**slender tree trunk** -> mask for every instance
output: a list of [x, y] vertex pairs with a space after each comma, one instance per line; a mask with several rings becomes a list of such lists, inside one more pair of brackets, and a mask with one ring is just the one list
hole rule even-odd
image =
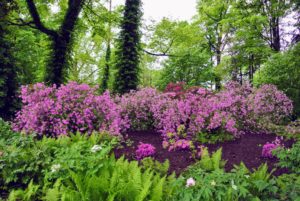
[[253, 81], [254, 69], [254, 56], [252, 53], [249, 58], [249, 70], [248, 68], [249, 72], [249, 81], [252, 86]]
[[236, 63], [236, 59], [234, 58], [232, 58], [232, 63], [233, 69], [231, 73], [231, 78], [232, 80], [237, 82], [238, 80], [238, 69]]
[[243, 76], [242, 67], [240, 67], [240, 83], [242, 86], [243, 82]]
[[269, 28], [271, 29], [272, 38], [271, 45], [273, 50], [277, 52], [279, 52], [281, 48], [280, 38], [280, 34], [279, 19], [278, 17], [272, 17], [272, 21], [271, 25], [273, 25]]
[[102, 86], [101, 86], [103, 93], [108, 87], [109, 74], [110, 70], [110, 61], [111, 55], [110, 42], [108, 42], [107, 45], [106, 53], [105, 62], [104, 73], [103, 71]]
[[[221, 79], [217, 74], [215, 77], [215, 85], [217, 91], [218, 89], [218, 92], [221, 88]], [[220, 47], [218, 47], [216, 51], [216, 54], [217, 66], [220, 64], [221, 60], [221, 54]]]

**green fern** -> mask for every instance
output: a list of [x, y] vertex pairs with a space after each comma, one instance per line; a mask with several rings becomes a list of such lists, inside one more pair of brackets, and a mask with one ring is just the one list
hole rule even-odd
[[31, 180], [27, 188], [24, 190], [18, 189], [20, 190], [13, 190], [10, 194], [8, 200], [9, 201], [14, 201], [18, 200], [27, 201], [35, 200], [35, 198], [39, 189], [39, 185], [34, 185], [32, 180]]
[[165, 177], [161, 178], [157, 175], [156, 176], [156, 177], [154, 181], [157, 181], [155, 182], [154, 182], [154, 186], [151, 193], [151, 200], [154, 201], [161, 201], [163, 197], [163, 189], [165, 182], [166, 178]]
[[223, 168], [225, 165], [226, 161], [223, 161], [222, 158], [222, 148], [219, 149], [210, 156], [209, 152], [207, 148], [205, 148], [202, 150], [201, 159], [199, 162], [199, 164], [200, 168], [206, 171], [211, 171], [223, 169]]

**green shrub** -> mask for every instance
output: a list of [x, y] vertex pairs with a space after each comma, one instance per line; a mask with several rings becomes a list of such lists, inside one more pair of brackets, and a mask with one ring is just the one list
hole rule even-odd
[[[266, 164], [262, 165], [257, 169], [250, 172], [242, 162], [241, 165], [237, 166], [230, 172], [225, 172], [223, 168], [221, 156], [221, 149], [210, 156], [209, 155], [207, 150], [204, 151], [204, 155], [199, 162], [193, 165], [173, 183], [175, 195], [169, 200], [174, 201], [180, 200], [189, 201], [196, 201], [200, 200], [211, 201], [233, 201], [237, 200], [250, 201], [266, 201], [270, 200], [275, 201], [293, 201], [300, 198], [300, 184], [299, 186], [300, 176], [295, 174], [293, 175], [283, 175], [277, 178], [277, 177], [272, 176], [272, 171], [268, 173], [268, 168]], [[194, 181], [193, 185], [188, 185], [189, 179]]]
[[226, 163], [226, 161], [222, 160], [222, 148], [219, 149], [215, 152], [210, 155], [208, 150], [206, 147], [202, 149], [201, 155], [201, 159], [187, 170], [190, 172], [194, 172], [193, 171], [197, 172], [198, 170], [210, 172], [216, 170], [223, 170], [224, 167]]
[[287, 51], [281, 52], [273, 55], [262, 67], [259, 71], [256, 71], [254, 78], [254, 85], [259, 86], [265, 84], [273, 84], [277, 86], [279, 90], [284, 91], [289, 97], [289, 98], [293, 100], [294, 106], [294, 111], [298, 117], [300, 114], [300, 56], [299, 58], [300, 52], [300, 42]]
[[[103, 135], [99, 134], [94, 134], [90, 136], [83, 136], [79, 134], [69, 137], [61, 137], [57, 139], [44, 137], [42, 140], [35, 140], [33, 136], [25, 136], [21, 135], [17, 138], [15, 138], [14, 142], [6, 145], [1, 143], [0, 150], [4, 150], [0, 161], [0, 190], [7, 191], [16, 188], [25, 187], [30, 183], [31, 179], [33, 183], [41, 186], [50, 184], [55, 181], [57, 177], [66, 176], [62, 171], [62, 175], [55, 174], [51, 174], [47, 180], [44, 180], [45, 175], [50, 175], [49, 172], [53, 171], [53, 166], [58, 164], [62, 167], [61, 169], [65, 171], [69, 170], [77, 171], [92, 167], [96, 169], [104, 158], [108, 157], [111, 150], [115, 143], [110, 140], [103, 139]], [[101, 145], [103, 148], [100, 152], [96, 154], [91, 151], [91, 148], [97, 144]]]
[[277, 158], [279, 158], [278, 166], [280, 167], [287, 168], [293, 172], [299, 174], [300, 174], [300, 141], [299, 141], [294, 144], [293, 144], [292, 148], [288, 149], [284, 148], [281, 148], [275, 151], [274, 151]]
[[[103, 159], [100, 169], [93, 169], [87, 168], [84, 170], [73, 171], [69, 169], [63, 173], [67, 176], [57, 178], [54, 185], [40, 188], [40, 195], [39, 199], [50, 201], [61, 200], [79, 201], [84, 200], [96, 201], [101, 200], [105, 201], [109, 200], [130, 201], [141, 201], [146, 200], [159, 201], [169, 199], [173, 192], [172, 188], [169, 184], [174, 180], [174, 175], [167, 177], [166, 176], [162, 177], [158, 174], [156, 174], [150, 169], [143, 171], [138, 165], [138, 161], [129, 162], [123, 158], [117, 160], [113, 157]], [[30, 190], [26, 189], [27, 190], [21, 190], [13, 191], [10, 196], [12, 200], [23, 199], [25, 195], [27, 195]], [[32, 186], [27, 187], [32, 189]]]
[[159, 174], [162, 176], [163, 176], [167, 175], [169, 168], [170, 164], [168, 159], [167, 159], [162, 163], [158, 162], [160, 161], [155, 160], [150, 157], [147, 157], [142, 160], [141, 161], [141, 166], [143, 170], [150, 169]]
[[12, 142], [15, 138], [19, 136], [19, 133], [13, 132], [9, 123], [4, 121], [4, 120], [0, 118], [0, 144], [8, 144]]

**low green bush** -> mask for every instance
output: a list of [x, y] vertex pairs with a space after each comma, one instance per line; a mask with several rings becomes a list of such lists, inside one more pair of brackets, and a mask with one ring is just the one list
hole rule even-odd
[[[0, 159], [0, 191], [8, 192], [11, 189], [26, 187], [31, 181], [35, 184], [40, 185], [44, 185], [44, 178], [49, 172], [53, 171], [53, 167], [58, 164], [63, 169], [69, 169], [74, 171], [81, 170], [92, 166], [94, 168], [101, 165], [101, 160], [109, 156], [112, 149], [116, 143], [115, 140], [107, 139], [104, 134], [92, 134], [91, 136], [73, 135], [71, 137], [49, 138], [44, 137], [43, 139], [37, 140], [31, 135], [25, 135], [19, 134], [8, 143], [0, 142], [0, 149], [2, 153]], [[92, 149], [94, 145], [101, 145], [103, 148], [99, 154], [92, 153]], [[46, 178], [54, 181], [59, 175], [53, 175], [53, 178]]]
[[274, 150], [274, 153], [279, 160], [278, 165], [280, 167], [287, 168], [293, 172], [297, 174], [300, 174], [300, 141], [298, 141], [290, 148], [285, 148], [283, 147], [276, 150]]
[[[16, 190], [12, 191], [9, 197], [9, 200], [43, 200], [50, 201], [61, 200], [68, 201], [95, 200], [105, 201], [109, 200], [128, 201], [138, 201], [149, 200], [156, 201], [167, 200], [173, 193], [172, 186], [168, 185], [175, 179], [174, 174], [168, 177], [157, 174], [150, 169], [143, 170], [138, 166], [138, 162], [136, 161], [129, 162], [123, 158], [117, 160], [112, 156], [103, 160], [99, 168], [86, 168], [83, 170], [76, 169], [78, 170], [74, 171], [69, 168], [66, 171], [62, 169], [57, 170], [57, 172], [48, 172], [45, 179], [49, 179], [51, 174], [56, 174], [60, 175], [52, 185], [41, 186], [30, 184], [26, 190]], [[58, 172], [62, 172], [64, 176]]]
[[244, 164], [242, 163], [234, 168], [231, 172], [225, 172], [223, 168], [222, 169], [224, 163], [221, 159], [221, 149], [210, 156], [206, 150], [201, 160], [193, 165], [174, 182], [175, 193], [170, 200], [175, 201], [181, 200], [184, 201], [196, 201], [200, 200], [211, 201], [236, 201], [240, 200], [247, 201], [292, 201], [299, 201], [300, 195], [300, 176], [296, 174], [285, 174], [278, 177], [273, 176], [272, 172], [268, 172], [268, 168], [266, 164], [262, 165], [257, 169], [252, 171], [248, 170]]

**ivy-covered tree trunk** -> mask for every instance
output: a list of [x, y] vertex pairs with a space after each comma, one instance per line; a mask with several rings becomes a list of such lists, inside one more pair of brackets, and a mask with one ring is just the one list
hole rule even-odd
[[139, 79], [138, 75], [139, 73], [139, 63], [140, 57], [139, 53], [140, 45], [140, 34], [139, 27], [142, 14], [141, 9], [141, 0], [126, 0], [125, 4], [125, 8], [123, 20], [116, 53], [116, 64], [117, 72], [114, 85], [114, 91], [121, 94], [127, 93], [131, 90], [136, 90], [138, 85]]
[[110, 42], [107, 43], [107, 44], [105, 60], [105, 65], [103, 75], [101, 89], [103, 93], [108, 87], [108, 84], [110, 68], [111, 51], [110, 46]]
[[77, 20], [81, 10], [85, 1], [86, 0], [68, 0], [68, 8], [64, 17], [64, 19], [59, 29], [57, 30], [53, 30], [48, 28], [43, 24], [41, 20], [35, 4], [32, 0], [26, 0], [27, 6], [34, 23], [37, 29], [49, 36], [52, 42], [52, 51], [49, 59], [49, 63], [46, 68], [45, 77], [45, 82], [49, 84], [55, 84], [59, 85], [63, 83], [66, 79], [66, 73], [68, 65], [68, 57], [70, 53], [72, 46], [72, 34], [74, 31]]
[[[111, 19], [109, 19], [108, 26], [108, 31], [106, 31], [110, 34], [108, 34], [106, 51], [105, 60], [105, 64], [102, 77], [101, 90], [101, 92], [103, 92], [108, 89], [108, 84], [110, 71], [111, 55]], [[111, 15], [112, 9], [112, 0], [110, 0], [109, 3], [109, 11]]]
[[7, 29], [6, 20], [7, 16], [12, 8], [13, 2], [12, 0], [1, 0], [0, 3], [0, 115], [2, 118], [7, 120], [13, 117], [13, 116], [18, 104], [17, 92], [18, 88], [17, 73], [17, 68], [13, 59], [11, 49], [12, 46], [10, 42], [6, 37], [9, 33], [9, 30]]

